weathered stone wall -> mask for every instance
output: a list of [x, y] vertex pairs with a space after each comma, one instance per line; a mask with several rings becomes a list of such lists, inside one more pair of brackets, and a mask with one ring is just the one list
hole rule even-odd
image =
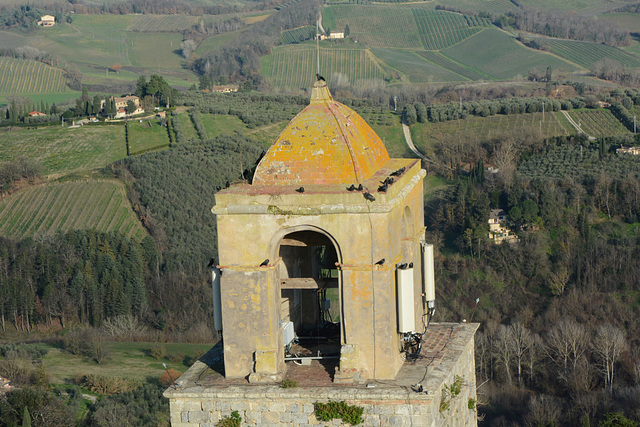
[[[439, 361], [424, 368], [414, 366], [412, 371], [401, 371], [401, 376], [393, 382], [372, 382], [375, 388], [368, 388], [364, 385], [355, 387], [300, 387], [284, 389], [276, 385], [235, 385], [208, 387], [195, 385], [208, 366], [198, 361], [178, 382], [184, 386], [175, 390], [171, 388], [164, 393], [170, 399], [171, 421], [173, 427], [212, 427], [224, 417], [237, 410], [242, 419], [242, 426], [286, 426], [343, 425], [342, 420], [318, 421], [314, 412], [315, 402], [341, 401], [364, 408], [364, 426], [457, 426], [465, 427], [477, 425], [475, 369], [473, 339], [477, 325], [458, 325], [454, 338], [449, 341], [443, 351], [432, 358]], [[461, 380], [459, 394], [443, 393], [443, 389], [450, 389], [458, 376]], [[425, 390], [420, 393], [413, 391], [409, 385], [419, 382], [424, 373], [427, 368], [425, 379], [421, 382]]]

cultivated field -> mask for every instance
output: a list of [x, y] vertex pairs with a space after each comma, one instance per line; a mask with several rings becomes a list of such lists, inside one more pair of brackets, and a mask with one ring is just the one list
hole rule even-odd
[[605, 137], [626, 134], [630, 134], [630, 131], [616, 119], [610, 111], [606, 109], [600, 109], [596, 110], [576, 110], [568, 111], [568, 113], [575, 122], [578, 123], [582, 130], [587, 134], [594, 137]]
[[520, 45], [509, 35], [497, 29], [485, 29], [466, 40], [450, 48], [440, 51], [446, 56], [458, 62], [478, 70], [497, 79], [509, 79], [519, 75], [525, 77], [530, 69], [550, 67], [554, 70], [567, 70], [572, 71], [577, 68], [573, 65], [552, 55], [534, 51]]
[[323, 10], [323, 26], [334, 31], [343, 31], [348, 23], [350, 30], [350, 37], [372, 47], [421, 48], [422, 44], [411, 9], [399, 7], [369, 5], [365, 6], [357, 5], [341, 5], [328, 7]]
[[68, 90], [65, 80], [63, 71], [38, 61], [9, 58], [10, 57], [0, 57], [0, 94], [17, 94], [15, 95], [57, 92], [63, 92]]
[[[427, 61], [416, 52], [409, 50], [405, 50], [382, 48], [375, 48], [371, 51], [386, 64], [406, 77], [400, 80], [415, 83], [446, 82], [463, 81], [467, 80], [462, 76], [431, 62]], [[424, 51], [418, 51], [421, 55]]]
[[314, 38], [316, 34], [316, 27], [310, 26], [302, 27], [290, 30], [284, 31], [281, 34], [281, 44], [296, 44], [306, 40], [309, 40]]
[[129, 121], [128, 125], [129, 153], [133, 155], [157, 149], [168, 147], [170, 143], [167, 128], [162, 126], [159, 121], [155, 120]]
[[424, 51], [419, 53], [429, 61], [443, 68], [451, 71], [467, 79], [471, 80], [488, 79], [490, 76], [472, 69], [469, 67], [454, 61], [438, 52], [428, 51]]
[[563, 124], [558, 118], [563, 114], [558, 112], [544, 114], [536, 113], [513, 115], [497, 115], [484, 118], [478, 117], [469, 117], [465, 119], [411, 126], [413, 142], [419, 150], [425, 153], [431, 153], [435, 144], [440, 143], [478, 141], [483, 141], [506, 134], [517, 132], [526, 129], [536, 133], [537, 137], [544, 138], [574, 134], [575, 130], [567, 124]]
[[140, 240], [147, 234], [131, 207], [124, 184], [118, 181], [81, 181], [30, 186], [0, 200], [0, 235], [21, 239], [25, 237], [44, 234], [54, 234], [58, 231], [67, 231], [77, 229], [95, 229], [99, 231], [118, 231], [133, 238]]
[[186, 30], [204, 19], [200, 17], [183, 15], [154, 15], [145, 14], [141, 15], [136, 15], [130, 23], [126, 30], [132, 31], [147, 32], [180, 32]]
[[436, 0], [435, 4], [440, 4], [449, 7], [464, 11], [468, 11], [479, 12], [484, 11], [495, 15], [499, 15], [516, 9], [516, 6], [510, 0]]
[[432, 11], [421, 9], [414, 9], [413, 12], [418, 28], [424, 48], [428, 50], [440, 50], [454, 45], [468, 38], [479, 31], [482, 27], [489, 26], [489, 22], [484, 19], [471, 16], [466, 16], [455, 13], [442, 11]]
[[115, 125], [107, 126], [89, 125], [77, 128], [43, 127], [37, 129], [15, 128], [0, 128], [0, 162], [10, 161], [21, 156], [26, 156], [37, 160], [42, 164], [44, 174], [60, 174], [103, 167], [115, 161], [126, 157], [126, 151], [124, 127]]
[[620, 49], [600, 44], [586, 42], [554, 39], [544, 39], [546, 43], [550, 46], [552, 52], [585, 68], [590, 69], [594, 63], [607, 58], [620, 62], [625, 67], [640, 67], [640, 58], [632, 55]]
[[[314, 81], [317, 68], [315, 45], [303, 45], [285, 46], [274, 49], [270, 54], [262, 58], [262, 72], [270, 81], [274, 88], [297, 91], [309, 89]], [[347, 76], [352, 84], [360, 80], [373, 79], [379, 79], [383, 77], [383, 72], [373, 58], [369, 50], [353, 48], [320, 48], [320, 73], [329, 81], [332, 73], [341, 73]]]
[[[132, 84], [143, 70], [163, 75], [170, 84], [181, 87], [187, 87], [192, 83], [197, 81], [194, 75], [183, 67], [183, 59], [179, 53], [180, 43], [182, 39], [180, 33], [156, 33], [129, 31], [135, 22], [141, 23], [147, 21], [152, 25], [156, 25], [153, 17], [145, 15], [87, 15], [75, 14], [72, 24], [58, 25], [47, 29], [39, 28], [23, 36], [16, 36], [12, 33], [0, 32], [0, 44], [4, 47], [31, 46], [77, 65], [79, 70], [83, 75], [83, 83], [103, 85], [115, 84]], [[115, 63], [122, 66], [119, 73], [107, 72]]]

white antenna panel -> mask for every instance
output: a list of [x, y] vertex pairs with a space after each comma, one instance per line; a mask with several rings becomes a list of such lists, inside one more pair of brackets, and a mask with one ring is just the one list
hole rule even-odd
[[409, 268], [405, 269], [396, 269], [397, 279], [397, 299], [398, 321], [398, 332], [403, 333], [409, 333], [415, 331], [415, 318], [414, 295], [413, 272], [413, 268]]

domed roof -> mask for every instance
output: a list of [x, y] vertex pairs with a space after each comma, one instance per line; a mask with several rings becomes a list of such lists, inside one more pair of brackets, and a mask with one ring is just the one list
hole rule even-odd
[[382, 141], [361, 116], [346, 106], [333, 100], [324, 80], [318, 80], [313, 87], [310, 104], [291, 121], [257, 166], [253, 180], [253, 185], [274, 185], [351, 184], [365, 181], [389, 161], [389, 155]]

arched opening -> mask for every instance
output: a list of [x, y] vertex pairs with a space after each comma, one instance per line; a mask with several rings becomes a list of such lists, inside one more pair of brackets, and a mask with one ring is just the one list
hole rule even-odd
[[317, 229], [299, 229], [282, 236], [277, 248], [279, 261], [277, 269], [281, 290], [280, 303], [281, 322], [283, 326], [283, 344], [285, 355], [285, 361], [293, 361], [297, 364], [305, 364], [313, 360], [323, 361], [330, 360], [335, 362], [320, 362], [329, 368], [328, 364], [337, 365], [341, 346], [339, 272], [335, 264], [340, 261], [338, 244], [327, 234]]

